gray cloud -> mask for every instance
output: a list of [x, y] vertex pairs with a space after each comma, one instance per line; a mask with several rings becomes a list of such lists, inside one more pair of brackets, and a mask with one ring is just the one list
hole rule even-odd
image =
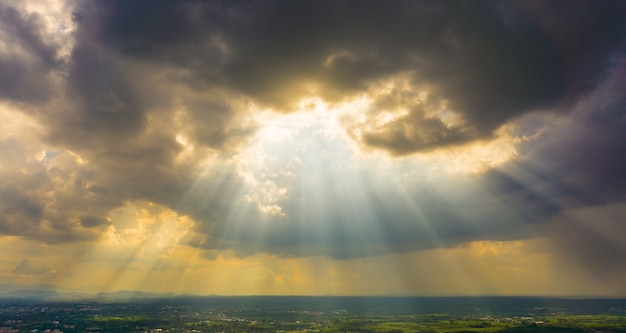
[[[0, 99], [10, 102], [40, 127], [28, 127], [28, 132], [13, 132], [0, 136], [0, 175], [7, 180], [0, 185], [1, 204], [0, 228], [3, 234], [18, 235], [51, 243], [94, 240], [109, 226], [108, 214], [128, 201], [147, 200], [174, 208], [198, 172], [198, 162], [212, 154], [211, 149], [229, 149], [236, 146], [254, 131], [254, 125], [240, 116], [240, 111], [201, 88], [197, 89], [174, 71], [134, 63], [114, 49], [108, 48], [94, 35], [101, 27], [101, 17], [85, 2], [73, 19], [78, 28], [71, 34], [73, 47], [67, 59], [58, 56], [65, 44], [57, 43], [56, 31], [45, 25], [45, 16], [19, 7], [1, 6], [0, 24], [5, 28], [0, 36], [4, 42], [15, 43], [17, 52], [0, 53], [0, 68], [5, 68], [0, 77], [0, 85], [8, 88], [0, 90]], [[178, 133], [189, 134], [187, 140], [196, 146], [194, 155], [182, 161], [176, 159], [184, 148], [176, 139]], [[39, 161], [33, 156], [51, 149], [58, 154]]]
[[[408, 171], [402, 167], [379, 174], [375, 168], [351, 164], [341, 157], [350, 155], [349, 148], [340, 146], [334, 139], [318, 135], [323, 129], [312, 125], [291, 138], [290, 150], [282, 152], [283, 147], [275, 147], [280, 153], [273, 155], [277, 174], [297, 174], [293, 179], [261, 175], [260, 182], [271, 180], [289, 189], [289, 196], [276, 202], [288, 217], [275, 217], [265, 221], [253, 209], [243, 213], [237, 219], [207, 233], [203, 241], [194, 240], [193, 245], [210, 249], [234, 248], [242, 255], [265, 251], [287, 256], [320, 255], [341, 258], [453, 246], [473, 240], [508, 240], [535, 237], [553, 237], [566, 251], [579, 242], [586, 244], [583, 250], [573, 250], [584, 267], [589, 260], [604, 260], [602, 266], [618, 265], [625, 258], [621, 252], [606, 255], [617, 242], [599, 246], [608, 229], [619, 230], [623, 223], [615, 212], [601, 216], [607, 227], [599, 234], [580, 240], [595, 221], [592, 213], [585, 213], [568, 222], [569, 211], [595, 211], [592, 207], [623, 203], [625, 191], [620, 171], [626, 167], [622, 153], [626, 148], [623, 106], [626, 102], [622, 91], [625, 65], [622, 61], [616, 61], [612, 76], [580, 102], [567, 118], [543, 120], [551, 127], [537, 138], [520, 145], [521, 156], [483, 174], [473, 176], [461, 175], [430, 179], [423, 177], [408, 182], [401, 175]], [[519, 129], [543, 127], [532, 117], [521, 121]], [[419, 170], [415, 173], [428, 174], [428, 170]], [[251, 225], [241, 221], [260, 221]]]
[[510, 175], [515, 175], [517, 182], [541, 192], [560, 206], [581, 205], [600, 205], [624, 201], [626, 184], [623, 177], [617, 177], [626, 166], [626, 120], [624, 110], [626, 99], [622, 88], [625, 83], [626, 63], [623, 57], [617, 57], [612, 67], [610, 77], [583, 101], [576, 106], [569, 117], [561, 120], [542, 135], [539, 141], [522, 145], [520, 149], [523, 154], [520, 159], [512, 162], [503, 170]]
[[[278, 109], [289, 110], [291, 104], [307, 94], [318, 94], [331, 101], [345, 98], [361, 91], [371, 82], [404, 72], [411, 72], [416, 83], [428, 82], [439, 99], [447, 100], [452, 111], [458, 112], [474, 132], [470, 135], [452, 135], [455, 139], [432, 135], [442, 124], [424, 121], [422, 112], [417, 108], [402, 122], [408, 126], [423, 122], [417, 130], [429, 140], [388, 139], [399, 135], [396, 125], [386, 129], [387, 140], [369, 135], [363, 143], [403, 154], [454, 143], [458, 144], [491, 136], [492, 132], [507, 121], [527, 112], [575, 102], [580, 94], [596, 84], [609, 57], [623, 41], [623, 11], [610, 2], [577, 3], [565, 23], [554, 9], [555, 3], [526, 5], [508, 1], [496, 4], [455, 2], [445, 4], [392, 2], [327, 3], [313, 2], [284, 3], [226, 2], [203, 2], [189, 1], [176, 3], [102, 2], [96, 6], [104, 13], [102, 24], [96, 35], [109, 47], [130, 56], [181, 69], [211, 85], [220, 85]], [[566, 26], [593, 25], [592, 29], [566, 31]], [[169, 29], [157, 28], [165, 23]], [[581, 32], [582, 39], [577, 38], [576, 31]]]
[[420, 147], [424, 151], [468, 142], [478, 137], [476, 130], [462, 126], [449, 126], [440, 119], [436, 117], [429, 117], [425, 116], [426, 111], [417, 106], [412, 109], [406, 116], [399, 117], [384, 125], [376, 131], [366, 131], [362, 136], [357, 138], [367, 145], [388, 150], [395, 155], [402, 155], [414, 152], [415, 147]]
[[41, 33], [44, 28], [42, 15], [34, 13], [26, 15], [13, 8], [0, 4], [0, 29], [4, 32], [0, 33], [0, 37], [12, 46], [0, 52], [0, 98], [21, 102], [40, 102], [50, 98], [53, 91], [51, 72], [60, 69], [62, 61], [57, 54], [58, 46], [46, 41], [46, 36]]
[[[113, 55], [109, 55], [107, 50], [100, 48], [89, 41], [78, 39], [77, 44], [72, 53], [72, 63], [69, 75], [69, 80], [72, 100], [77, 104], [73, 109], [72, 118], [63, 119], [66, 123], [64, 129], [71, 129], [75, 131], [81, 131], [82, 137], [90, 138], [94, 136], [100, 140], [111, 138], [120, 139], [133, 135], [142, 130], [146, 123], [145, 115], [141, 100], [120, 66], [116, 65]], [[91, 36], [84, 36], [85, 40]]]
[[[48, 168], [37, 161], [30, 161], [26, 159], [16, 159], [13, 155], [11, 161], [21, 163], [21, 167], [14, 169], [1, 169], [0, 175], [4, 180], [0, 188], [0, 229], [3, 234], [18, 235], [51, 243], [67, 242], [96, 239], [107, 226], [106, 224], [90, 225], [91, 229], [85, 229], [79, 216], [87, 214], [106, 214], [112, 199], [88, 194], [86, 188], [90, 182], [94, 180], [93, 176], [89, 176], [89, 170], [69, 164], [61, 165], [59, 160], [63, 160], [67, 156], [59, 156], [57, 161], [51, 161], [52, 165]], [[5, 158], [0, 158], [0, 164], [5, 165]], [[121, 203], [117, 200], [112, 200], [116, 206]]]
[[[237, 170], [236, 156], [258, 128], [249, 115], [251, 105], [268, 106], [287, 114], [301, 98], [315, 94], [331, 104], [369, 93], [381, 82], [403, 75], [409, 87], [376, 96], [367, 118], [404, 107], [406, 114], [370, 130], [347, 120], [345, 130], [360, 144], [401, 156], [489, 139], [499, 127], [515, 119], [534, 129], [523, 117], [546, 110], [568, 111], [587, 101], [610, 74], [611, 57], [623, 48], [623, 5], [611, 2], [573, 2], [562, 16], [554, 2], [375, 2], [133, 1], [79, 2], [74, 15], [73, 49], [67, 59], [59, 56], [62, 45], [48, 41], [39, 15], [0, 6], [1, 39], [17, 44], [20, 51], [0, 53], [0, 99], [13, 103], [42, 127], [35, 132], [0, 136], [0, 190], [0, 232], [54, 243], [95, 240], [110, 226], [109, 213], [129, 202], [145, 200], [169, 207], [198, 221], [187, 243], [210, 250], [233, 249], [242, 255], [265, 251], [287, 256], [323, 255], [340, 258], [449, 246], [480, 239], [502, 240], [527, 238], [543, 232], [535, 226], [567, 208], [623, 200], [624, 181], [615, 178], [624, 168], [623, 97], [608, 96], [613, 104], [601, 107], [595, 99], [587, 112], [553, 129], [553, 133], [523, 146], [521, 158], [483, 175], [430, 180], [406, 180], [406, 166], [389, 169], [393, 179], [362, 166], [342, 164], [352, 152], [332, 138], [321, 137], [315, 125], [301, 131], [293, 141], [316, 140], [274, 153], [276, 171], [259, 172], [256, 186], [249, 184]], [[288, 194], [267, 199], [258, 187], [271, 184], [288, 189]], [[436, 113], [440, 109], [456, 114], [460, 120], [452, 125]], [[60, 152], [40, 162], [32, 157], [43, 150]], [[425, 102], [411, 101], [421, 90], [429, 92]], [[272, 205], [280, 206], [283, 214], [267, 214]]]
[[88, 228], [93, 227], [95, 227], [108, 224], [109, 222], [106, 220], [96, 216], [88, 215], [84, 215], [79, 218], [81, 225]]

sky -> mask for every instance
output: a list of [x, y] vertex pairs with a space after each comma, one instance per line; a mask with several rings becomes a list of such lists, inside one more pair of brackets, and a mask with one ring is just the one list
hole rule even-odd
[[622, 1], [395, 1], [160, 1], [0, 0], [0, 253], [0, 290], [49, 288], [93, 293], [123, 290], [211, 295], [390, 295], [400, 296], [529, 295], [626, 297], [626, 71], [626, 4]]

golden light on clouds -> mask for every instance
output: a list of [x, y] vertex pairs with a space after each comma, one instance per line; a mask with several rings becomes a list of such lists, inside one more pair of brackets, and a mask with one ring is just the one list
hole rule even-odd
[[[133, 290], [203, 294], [335, 294], [445, 295], [476, 294], [622, 294], [624, 247], [618, 242], [624, 213], [624, 111], [626, 61], [621, 50], [626, 38], [623, 13], [611, 2], [576, 2], [564, 17], [542, 2], [520, 9], [517, 3], [485, 3], [469, 11], [448, 3], [426, 7], [423, 2], [301, 2], [289, 3], [227, 2], [209, 5], [154, 1], [149, 12], [140, 1], [38, 1], [0, 3], [0, 248], [0, 291], [43, 284], [86, 292]], [[611, 271], [612, 277], [594, 273]]]

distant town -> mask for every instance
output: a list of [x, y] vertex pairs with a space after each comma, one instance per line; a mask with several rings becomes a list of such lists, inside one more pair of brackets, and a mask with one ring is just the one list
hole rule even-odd
[[192, 333], [207, 332], [216, 333], [239, 332], [291, 333], [300, 332], [386, 332], [390, 333], [415, 332], [581, 332], [589, 333], [626, 332], [626, 299], [568, 299], [509, 297], [447, 297], [443, 298], [347, 297], [260, 297], [181, 297], [115, 301], [90, 300], [80, 301], [46, 301], [27, 299], [3, 299], [0, 303], [0, 333], [73, 333], [136, 332], [144, 333], [187, 332]]

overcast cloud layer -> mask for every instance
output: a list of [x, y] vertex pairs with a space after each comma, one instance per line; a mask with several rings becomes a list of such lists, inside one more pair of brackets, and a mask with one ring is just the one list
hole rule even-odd
[[[20, 2], [0, 1], [0, 233], [49, 243], [94, 242], [115, 224], [114, 211], [131, 203], [155, 203], [192, 219], [194, 224], [181, 242], [205, 250], [206, 257], [219, 250], [231, 250], [242, 256], [265, 252], [291, 257], [318, 255], [345, 258], [455, 246], [474, 240], [510, 240], [549, 236], [584, 262], [609, 267], [626, 262], [626, 248], [601, 236], [584, 238], [578, 227], [604, 235], [608, 229], [624, 233], [626, 189], [626, 116], [625, 3], [618, 1], [447, 1], [209, 1], [79, 1], [62, 4], [56, 17]], [[263, 128], [259, 110], [269, 110], [276, 119], [295, 115], [302, 100], [312, 97], [331, 108], [365, 97], [368, 105], [345, 112], [335, 133], [328, 133], [324, 120], [302, 125], [289, 132], [287, 142], [262, 141], [252, 158], [250, 146]], [[433, 172], [427, 157], [434, 153], [453, 154], [501, 138], [505, 129], [516, 157], [475, 174]], [[588, 210], [606, 206], [610, 211], [597, 226]], [[48, 266], [34, 266], [25, 260], [14, 270], [47, 273]]]

